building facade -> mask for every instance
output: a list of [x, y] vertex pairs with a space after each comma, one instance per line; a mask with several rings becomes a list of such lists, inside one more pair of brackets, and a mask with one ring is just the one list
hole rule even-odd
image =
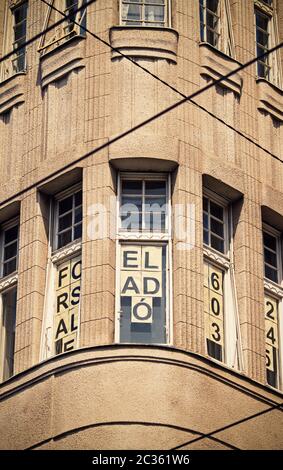
[[[41, 0], [4, 0], [0, 2], [0, 57], [18, 49], [0, 63], [0, 313], [1, 317], [0, 368], [0, 449], [280, 449], [282, 442], [283, 338], [283, 126], [282, 48], [239, 71], [185, 103], [151, 120], [155, 115], [283, 41], [283, 0], [93, 0], [54, 0], [51, 7]], [[39, 38], [24, 44], [43, 31]]]

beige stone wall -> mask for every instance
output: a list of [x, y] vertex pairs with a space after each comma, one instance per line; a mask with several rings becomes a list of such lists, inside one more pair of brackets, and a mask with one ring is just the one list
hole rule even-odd
[[[195, 105], [188, 103], [101, 151], [90, 155], [92, 150], [178, 100], [180, 96], [94, 38], [88, 35], [75, 48], [69, 43], [71, 58], [62, 47], [40, 59], [38, 40], [27, 48], [27, 74], [21, 77], [16, 89], [21, 98], [8, 111], [2, 112], [8, 101], [9, 84], [0, 84], [0, 215], [6, 213], [13, 201], [21, 200], [19, 268], [15, 357], [15, 373], [23, 372], [38, 363], [45, 291], [48, 248], [48, 197], [37, 191], [47, 182], [77, 166], [82, 167], [83, 202], [82, 281], [80, 345], [84, 347], [113, 344], [115, 327], [115, 284], [116, 250], [114, 237], [89, 240], [88, 231], [92, 220], [91, 205], [101, 203], [105, 204], [109, 228], [114, 219], [110, 198], [116, 196], [117, 170], [153, 170], [170, 171], [172, 175], [172, 204], [186, 203], [195, 206], [195, 247], [185, 252], [179, 251], [176, 238], [172, 242], [173, 312], [173, 347], [204, 356], [202, 209], [203, 175], [208, 175], [218, 182], [220, 192], [224, 186], [235, 189], [244, 198], [236, 201], [233, 197], [235, 270], [244, 362], [244, 374], [255, 381], [251, 386], [274, 400], [277, 394], [260, 387], [265, 384], [264, 304], [262, 225], [261, 205], [272, 209], [282, 226], [283, 212], [283, 165]], [[134, 34], [126, 28], [118, 28], [118, 0], [98, 0], [88, 8], [87, 21], [89, 29], [127, 54], [138, 63], [187, 96], [212, 80], [206, 67], [212, 57], [216, 60], [218, 73], [223, 73], [224, 65], [231, 69], [252, 58], [255, 53], [253, 0], [230, 0], [236, 50], [236, 60], [230, 60], [199, 44], [199, 17], [197, 0], [172, 0], [172, 29], [144, 33], [138, 27]], [[282, 159], [283, 127], [262, 105], [262, 89], [256, 81], [256, 69], [254, 65], [239, 74], [230, 86], [212, 88], [196, 99], [197, 103]], [[77, 427], [52, 428], [50, 415], [44, 407], [50, 406], [52, 382], [60, 379], [49, 377], [34, 393], [43, 403], [34, 411], [37, 415], [44, 410], [46, 431], [33, 437], [32, 431], [25, 442], [12, 428], [10, 438], [17, 448], [35, 446], [47, 440], [46, 448], [76, 446], [79, 439], [87, 448], [91, 439], [96, 439], [97, 446], [118, 445], [120, 428], [102, 431], [81, 431], [79, 436], [51, 442], [54, 437]], [[178, 405], [177, 391], [185, 381], [187, 389], [196, 377], [185, 378], [171, 366], [166, 379], [172, 383], [171, 373], [175, 378], [175, 389], [166, 395], [177, 415], [185, 404], [188, 410], [198, 402], [193, 399]], [[28, 38], [41, 31], [46, 8], [42, 3], [29, 1]], [[158, 429], [154, 427], [155, 436], [154, 445], [177, 445], [187, 434], [174, 428], [168, 428], [162, 441]], [[252, 436], [245, 446], [273, 447], [281, 445], [275, 440], [266, 441], [252, 428], [241, 428], [242, 434]], [[210, 415], [210, 427], [181, 424], [197, 432], [205, 432], [223, 424]], [[109, 378], [104, 384], [107, 368], [101, 374], [92, 373], [94, 382], [103, 383], [103, 390], [113, 387]], [[281, 41], [283, 33], [283, 0], [278, 0], [278, 16]], [[278, 114], [282, 113], [282, 92], [273, 89], [271, 93], [279, 102]], [[219, 402], [231, 399], [218, 381]], [[223, 371], [232, 383], [243, 380], [223, 367]], [[244, 446], [238, 431], [238, 437], [234, 435], [227, 440], [234, 445]], [[77, 381], [89, 379], [75, 375], [70, 377], [70, 387], [76, 388]], [[234, 391], [240, 411], [250, 409]], [[277, 414], [273, 421], [263, 421], [263, 426], [270, 429], [277, 421]], [[148, 374], [144, 390], [150, 385], [153, 376], [146, 370], [139, 370]], [[196, 385], [196, 394], [207, 384], [203, 378]], [[135, 424], [135, 439], [139, 440], [140, 424]], [[263, 405], [253, 401], [252, 410], [261, 410]], [[0, 43], [3, 9], [0, 1]], [[118, 381], [120, 371], [111, 371], [113, 379]], [[11, 390], [24, 375], [11, 381]], [[28, 403], [33, 397], [33, 391], [24, 391], [32, 394], [23, 400]], [[9, 406], [19, 406], [14, 395]], [[60, 365], [62, 359], [54, 358], [50, 363]], [[171, 425], [180, 425], [178, 419], [169, 420]], [[208, 449], [217, 444], [203, 441]], [[88, 151], [90, 156], [75, 164]], [[173, 210], [173, 225], [178, 221]], [[211, 362], [209, 369], [214, 370], [217, 366]], [[126, 408], [124, 419], [131, 410]], [[124, 379], [131, 381], [127, 372]], [[94, 414], [93, 423], [99, 419]]]

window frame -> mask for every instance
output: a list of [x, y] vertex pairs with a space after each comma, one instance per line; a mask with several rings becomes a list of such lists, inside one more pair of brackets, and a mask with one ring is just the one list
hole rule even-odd
[[[144, 16], [144, 9], [145, 5], [144, 0], [136, 0], [141, 2], [136, 4], [142, 6], [142, 20], [140, 21], [141, 25], [129, 24], [125, 22], [130, 20], [123, 20], [122, 13], [123, 4], [127, 4], [127, 0], [119, 0], [119, 25], [126, 27], [133, 27], [131, 28], [137, 27], [137, 28], [141, 27], [167, 28], [171, 28], [172, 17], [171, 12], [171, 0], [164, 0], [164, 19], [162, 27], [159, 23], [161, 22], [153, 22], [145, 21]], [[163, 5], [155, 5], [156, 6], [163, 6]], [[150, 2], [148, 5], [151, 6]], [[131, 4], [135, 5], [135, 3]], [[154, 6], [154, 4], [151, 5]], [[134, 24], [134, 19], [133, 22]]]
[[[74, 185], [67, 189], [55, 194], [53, 200], [53, 210], [51, 218], [53, 223], [52, 228], [52, 252], [54, 253], [67, 248], [77, 242], [82, 242], [82, 236], [77, 239], [73, 239], [67, 244], [59, 248], [58, 247], [59, 211], [59, 202], [67, 197], [75, 195], [77, 192], [81, 191], [83, 196], [82, 186], [81, 182]], [[72, 239], [75, 225], [74, 221], [72, 220], [71, 231], [72, 229]], [[76, 206], [72, 206], [72, 218]], [[83, 199], [81, 207], [83, 211]], [[83, 215], [81, 224], [83, 225]]]
[[[283, 248], [282, 233], [263, 221], [262, 228], [262, 243], [264, 248], [263, 235], [264, 232], [268, 233], [276, 238], [277, 248], [276, 252], [278, 271], [278, 283], [265, 277], [265, 265], [264, 250], [263, 253], [263, 267], [264, 289], [264, 300], [266, 295], [273, 298], [278, 304], [277, 320], [278, 326], [278, 375], [277, 373], [278, 386], [276, 387], [269, 384], [266, 378], [266, 385], [274, 390], [283, 390], [283, 317]], [[264, 321], [265, 319], [265, 310], [264, 312]]]
[[[17, 274], [19, 257], [19, 252], [20, 230], [20, 220], [19, 216], [16, 216], [2, 224], [1, 225], [0, 230], [1, 228], [0, 239], [0, 287], [2, 282], [6, 279], [14, 276]], [[16, 262], [16, 269], [12, 272], [4, 276], [4, 248], [5, 250], [4, 236], [5, 232], [18, 225], [17, 249]]]
[[232, 206], [229, 200], [226, 199], [206, 188], [203, 189], [203, 197], [206, 197], [223, 208], [224, 212], [224, 241], [225, 252], [223, 253], [207, 245], [203, 241], [203, 266], [205, 262], [219, 269], [223, 272], [223, 319], [224, 341], [224, 348], [222, 360], [219, 360], [208, 354], [206, 336], [205, 337], [205, 345], [206, 355], [209, 359], [238, 372], [242, 372], [244, 369], [242, 348], [241, 333], [240, 329], [236, 288], [234, 269], [233, 251], [232, 222]]
[[[23, 37], [25, 43], [27, 39], [27, 31], [28, 9], [29, 5], [28, 4], [28, 0], [25, 0], [20, 4], [16, 6], [11, 9], [13, 20], [12, 18], [13, 26], [12, 24], [13, 36], [13, 41], [12, 43], [13, 49], [18, 46], [16, 45], [19, 40], [15, 40], [15, 35], [16, 27], [23, 23], [25, 23], [25, 35], [20, 38], [22, 41]], [[12, 68], [15, 74], [23, 72], [25, 72], [27, 67], [26, 56], [26, 48], [24, 45], [23, 50], [19, 49], [18, 54], [14, 59], [12, 57]], [[25, 7], [26, 9], [26, 15], [25, 19], [18, 23], [16, 23], [15, 14], [16, 10], [22, 8]], [[18, 66], [17, 65], [15, 72], [14, 69], [14, 62], [17, 62], [21, 56], [24, 56], [24, 65], [22, 69], [18, 70]]]
[[[118, 172], [117, 177], [116, 219], [117, 223], [116, 238], [116, 269], [115, 292], [115, 329], [114, 340], [115, 344], [144, 344], [142, 343], [120, 342], [120, 323], [121, 317], [120, 294], [121, 272], [121, 246], [126, 244], [131, 245], [135, 244], [145, 246], [166, 246], [166, 300], [165, 319], [166, 324], [164, 326], [166, 334], [164, 343], [152, 343], [152, 345], [173, 346], [173, 308], [172, 285], [173, 280], [172, 273], [172, 228], [171, 189], [171, 173], [127, 172]], [[168, 210], [167, 213], [168, 222], [166, 231], [161, 233], [147, 231], [141, 232], [131, 231], [127, 232], [120, 229], [120, 215], [121, 191], [123, 179], [136, 180], [134, 179], [157, 180], [166, 180], [166, 201]]]
[[[14, 374], [14, 360], [13, 363], [13, 369], [11, 375], [8, 377], [4, 377], [4, 355], [6, 343], [6, 329], [4, 323], [4, 311], [5, 309], [3, 300], [3, 296], [13, 290], [16, 290], [16, 297], [17, 295], [17, 282], [18, 278], [14, 276], [14, 278], [10, 280], [9, 284], [5, 283], [0, 283], [0, 384], [10, 379]], [[16, 333], [16, 329], [17, 307], [17, 296], [16, 299], [15, 323], [15, 335]], [[13, 356], [15, 355], [15, 337], [14, 339]]]
[[[217, 11], [217, 13], [214, 12], [207, 7], [207, 0], [200, 0], [199, 1], [199, 9], [203, 9], [203, 16], [204, 22], [201, 22], [201, 15], [200, 18], [200, 38], [201, 42], [205, 42], [209, 44], [217, 49], [219, 49], [220, 38], [221, 34], [220, 32], [221, 14], [221, 6], [220, 4], [221, 0], [218, 0]], [[207, 11], [214, 17], [218, 17], [217, 24], [217, 30], [215, 30], [207, 25]], [[216, 43], [215, 45], [208, 41], [207, 36], [207, 29], [209, 29], [213, 35], [216, 35], [217, 39]], [[204, 3], [201, 5], [201, 1]], [[203, 34], [203, 39], [202, 37]]]

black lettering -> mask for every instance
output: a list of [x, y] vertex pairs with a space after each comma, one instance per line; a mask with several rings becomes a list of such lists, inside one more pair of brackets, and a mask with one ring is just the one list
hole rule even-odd
[[149, 254], [150, 254], [149, 252], [145, 252], [145, 269], [158, 269], [158, 266], [153, 266], [155, 265], [150, 266], [149, 263]]
[[[134, 261], [138, 262], [137, 261], [137, 257], [138, 253], [137, 251], [124, 251], [123, 254], [123, 267], [126, 268], [138, 268], [138, 264], [129, 264], [129, 262]], [[136, 255], [133, 257], [131, 257], [131, 255]]]
[[64, 278], [68, 277], [68, 273], [67, 275], [68, 270], [68, 266], [64, 267], [63, 269], [59, 270], [58, 277], [58, 287], [59, 289], [62, 285], [62, 282]]
[[73, 288], [71, 292], [71, 299], [72, 297], [71, 304], [72, 306], [77, 305], [80, 301], [80, 286], [77, 286]]
[[76, 326], [75, 323], [75, 315], [73, 312], [71, 315], [70, 321], [71, 319], [70, 324], [70, 328], [72, 332], [77, 330], [78, 328], [77, 324]]
[[[159, 292], [160, 288], [160, 284], [158, 280], [158, 279], [151, 277], [144, 277], [143, 284], [143, 293], [153, 295]], [[149, 281], [153, 281], [155, 284], [155, 288], [152, 290], [151, 291], [148, 285], [148, 284]]]
[[122, 290], [122, 294], [125, 294], [128, 290], [132, 290], [137, 294], [139, 294], [139, 290], [137, 284], [135, 282], [133, 277], [131, 276], [129, 276], [126, 281], [124, 286]]
[[66, 352], [74, 349], [75, 347], [75, 343], [74, 345], [75, 339], [71, 339], [73, 340], [70, 340], [64, 343], [64, 352]]
[[68, 297], [68, 293], [66, 292], [65, 292], [61, 294], [57, 297], [57, 313], [60, 313], [60, 308], [62, 305], [64, 309], [68, 309], [68, 305], [67, 301]]
[[66, 335], [68, 332], [68, 330], [64, 320], [62, 318], [59, 322], [56, 332], [55, 339], [57, 339], [60, 334], [63, 333]]
[[81, 265], [82, 263], [80, 259], [79, 261], [74, 264], [72, 268], [72, 272], [71, 273], [72, 279], [76, 280], [81, 278]]

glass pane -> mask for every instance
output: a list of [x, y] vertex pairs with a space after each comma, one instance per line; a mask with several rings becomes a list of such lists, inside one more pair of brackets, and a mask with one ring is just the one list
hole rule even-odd
[[203, 225], [205, 229], [208, 229], [208, 215], [204, 213], [203, 214]]
[[275, 267], [277, 267], [277, 258], [276, 253], [274, 253], [269, 250], [265, 248], [264, 251], [264, 258], [265, 262]]
[[145, 211], [156, 211], [154, 212], [165, 211], [166, 209], [166, 198], [164, 197], [146, 197], [145, 200]]
[[10, 245], [6, 246], [4, 250], [4, 261], [13, 257], [17, 255], [17, 241]]
[[145, 194], [148, 195], [166, 195], [166, 182], [164, 181], [146, 181], [145, 184]]
[[203, 242], [207, 245], [209, 245], [209, 235], [208, 231], [204, 230], [203, 231]]
[[207, 3], [206, 4], [208, 9], [216, 13], [217, 11], [218, 5], [218, 1], [220, 0], [207, 0]]
[[61, 232], [63, 230], [72, 226], [72, 212], [69, 212], [68, 214], [59, 218], [59, 226], [58, 231]]
[[211, 236], [211, 247], [215, 249], [220, 252], [224, 253], [224, 241], [212, 235]]
[[82, 237], [82, 224], [79, 224], [75, 226], [74, 231], [74, 240], [76, 240]]
[[70, 196], [66, 198], [59, 201], [59, 215], [60, 215], [72, 209], [72, 206], [73, 196]]
[[224, 227], [223, 223], [219, 222], [213, 218], [210, 219], [211, 231], [218, 235], [222, 237], [224, 237]]
[[204, 197], [203, 200], [203, 211], [204, 209], [207, 213], [208, 211], [208, 198]]
[[154, 212], [148, 212], [150, 213], [145, 213], [145, 228], [146, 230], [163, 232], [165, 229], [166, 215], [159, 212], [158, 213]]
[[165, 4], [165, 0], [144, 0], [144, 3], [147, 4], [154, 4], [163, 5]]
[[4, 244], [6, 244], [15, 240], [18, 238], [18, 227], [17, 225], [13, 227], [12, 227], [4, 232], [5, 233], [4, 238]]
[[142, 217], [141, 213], [124, 213], [122, 214], [121, 215], [121, 225], [123, 229], [127, 229], [129, 231], [134, 231], [141, 230], [142, 226]]
[[263, 234], [264, 246], [265, 246], [271, 249], [276, 252], [277, 248], [277, 242], [276, 237], [273, 236], [265, 232]]
[[80, 208], [75, 209], [75, 223], [77, 223], [81, 221], [82, 219], [82, 207], [78, 207]]
[[3, 276], [6, 276], [16, 271], [17, 267], [17, 258], [12, 259], [12, 260], [5, 263], [4, 262], [3, 271]]
[[78, 191], [80, 192], [75, 193], [75, 206], [76, 206], [82, 205], [82, 191]]
[[265, 277], [275, 282], [278, 282], [278, 274], [277, 270], [274, 269], [270, 267], [265, 265]]
[[207, 32], [207, 42], [212, 45], [216, 47], [218, 42], [218, 37], [215, 33], [208, 29]]
[[15, 24], [19, 23], [24, 20], [26, 19], [27, 11], [27, 4], [25, 4], [19, 7], [14, 10], [14, 18]]
[[218, 21], [218, 17], [214, 15], [207, 12], [207, 26], [208, 26], [212, 29], [216, 30], [217, 28]]
[[268, 30], [268, 26], [269, 18], [263, 14], [257, 13], [256, 16], [256, 25], [260, 28], [266, 31]]
[[14, 28], [14, 35], [15, 41], [22, 38], [25, 39], [26, 33], [26, 22], [22, 22]]
[[142, 197], [124, 196], [123, 195], [122, 200], [121, 212], [141, 212], [142, 210]]
[[66, 245], [72, 241], [72, 230], [67, 230], [69, 231], [63, 232], [63, 233], [58, 235], [58, 248], [60, 248]]
[[268, 47], [269, 35], [266, 33], [258, 29], [257, 30], [256, 36], [257, 42], [266, 47]]
[[122, 15], [123, 19], [125, 19], [133, 21], [137, 21], [141, 20], [141, 6], [137, 5], [125, 5], [124, 3], [122, 10]]
[[152, 6], [145, 6], [145, 19], [146, 21], [155, 22], [161, 22], [161, 24], [164, 20], [164, 7], [162, 6], [154, 6], [150, 5]]
[[224, 216], [223, 214], [224, 214], [223, 208], [217, 204], [211, 201], [210, 202], [210, 211], [211, 215], [212, 215], [217, 218], [221, 220], [223, 220]]
[[122, 194], [141, 194], [142, 192], [142, 181], [136, 181], [124, 180], [122, 183]]
[[3, 368], [3, 379], [6, 380], [13, 375], [14, 365], [14, 355], [15, 337], [16, 315], [16, 310], [17, 290], [13, 289], [3, 295], [3, 323], [5, 330], [5, 340], [3, 352], [4, 353]]

